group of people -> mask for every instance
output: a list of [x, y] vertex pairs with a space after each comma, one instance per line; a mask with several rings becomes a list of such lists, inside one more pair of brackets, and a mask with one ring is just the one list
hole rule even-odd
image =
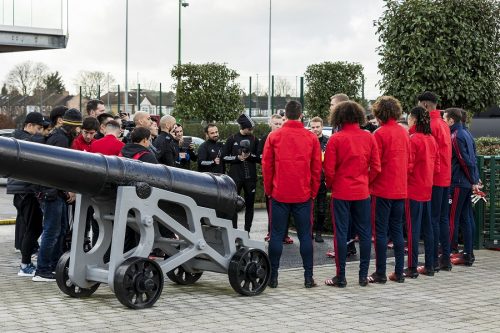
[[[359, 239], [360, 261], [359, 284], [386, 283], [386, 252], [389, 239], [394, 246], [396, 266], [389, 279], [402, 283], [406, 277], [414, 278], [421, 274], [431, 276], [438, 270], [451, 270], [451, 263], [472, 265], [474, 258], [472, 247], [473, 222], [470, 195], [480, 187], [475, 158], [475, 144], [463, 121], [464, 111], [456, 108], [444, 110], [444, 120], [437, 106], [437, 96], [426, 91], [418, 97], [418, 106], [409, 112], [407, 128], [399, 121], [403, 112], [400, 103], [394, 97], [382, 96], [373, 106], [373, 115], [366, 116], [363, 108], [343, 94], [331, 96], [330, 119], [333, 129], [331, 138], [323, 134], [323, 119], [316, 117], [309, 120], [309, 130], [302, 123], [303, 112], [300, 103], [292, 101], [287, 104], [283, 115], [275, 114], [270, 117], [270, 133], [260, 139], [253, 135], [254, 121], [244, 113], [238, 117], [239, 131], [221, 142], [216, 124], [210, 123], [205, 128], [206, 141], [195, 150], [193, 142], [184, 138], [183, 127], [170, 115], [162, 116], [157, 124], [148, 112], [138, 111], [130, 122], [125, 114], [114, 116], [108, 113], [102, 100], [88, 101], [85, 119], [79, 110], [56, 106], [50, 113], [50, 132], [42, 133], [48, 124], [40, 113], [32, 112], [27, 115], [23, 129], [15, 131], [14, 138], [71, 149], [129, 158], [151, 163], [189, 169], [194, 162], [200, 172], [227, 173], [235, 181], [237, 193], [243, 191], [245, 203], [244, 230], [251, 232], [257, 179], [257, 164], [261, 163], [269, 222], [269, 254], [272, 268], [269, 286], [277, 287], [279, 265], [283, 244], [294, 243], [288, 235], [290, 216], [293, 216], [299, 239], [306, 287], [314, 287], [312, 241], [321, 242], [329, 203], [334, 236], [334, 250], [328, 254], [335, 258], [336, 272], [334, 277], [325, 281], [327, 285], [342, 287], [346, 286], [345, 271], [346, 256], [357, 252], [353, 239]], [[75, 200], [75, 194], [9, 179], [6, 192], [14, 195], [14, 204], [18, 211], [16, 226], [16, 246], [22, 254], [19, 276], [33, 276], [33, 281], [53, 281], [55, 265], [65, 249], [68, 229], [68, 208]], [[99, 230], [89, 207], [87, 226], [89, 235], [86, 245], [89, 249], [96, 242]], [[456, 247], [459, 224], [464, 236], [464, 252], [450, 256], [451, 249]], [[368, 276], [372, 237], [375, 243], [376, 271]], [[425, 264], [419, 267], [418, 248], [421, 233], [425, 248]], [[404, 269], [405, 242], [402, 234], [405, 225], [408, 242], [408, 266]], [[31, 262], [33, 253], [38, 253], [37, 267]], [[233, 227], [238, 228], [236, 213], [232, 218]]]
[[[473, 251], [474, 220], [472, 215], [471, 194], [481, 188], [477, 166], [474, 140], [465, 125], [466, 112], [458, 108], [449, 108], [442, 112], [437, 109], [437, 96], [431, 92], [425, 92], [418, 96], [418, 105], [408, 113], [408, 128], [399, 122], [402, 115], [402, 106], [395, 97], [381, 96], [371, 108], [378, 127], [367, 119], [364, 108], [341, 93], [331, 97], [330, 122], [333, 129], [330, 139], [313, 134], [303, 127], [301, 120], [303, 116], [300, 103], [291, 100], [285, 107], [285, 121], [282, 128], [269, 134], [263, 149], [262, 166], [265, 194], [271, 198], [270, 218], [271, 222], [269, 253], [271, 264], [270, 288], [278, 287], [278, 271], [289, 215], [293, 216], [297, 230], [304, 270], [304, 284], [307, 289], [316, 286], [313, 276], [313, 250], [312, 239], [318, 239], [318, 227], [313, 238], [313, 209], [319, 215], [324, 214], [325, 192], [331, 191], [331, 218], [333, 227], [336, 274], [325, 281], [326, 285], [343, 288], [347, 285], [345, 268], [349, 241], [359, 237], [360, 260], [359, 269], [359, 286], [366, 286], [370, 283], [386, 283], [387, 279], [401, 283], [407, 278], [417, 278], [419, 274], [430, 276], [441, 270], [450, 271], [453, 264], [471, 266], [475, 259]], [[387, 274], [387, 249], [389, 238], [392, 242], [395, 256], [395, 271]], [[425, 253], [423, 265], [419, 265], [418, 253], [421, 234], [424, 241]], [[372, 238], [375, 246], [375, 271], [369, 275]], [[456, 250], [459, 225], [462, 229], [464, 248], [460, 253]], [[405, 262], [404, 226], [407, 234], [408, 250], [407, 268]], [[311, 121], [312, 132], [319, 126]]]

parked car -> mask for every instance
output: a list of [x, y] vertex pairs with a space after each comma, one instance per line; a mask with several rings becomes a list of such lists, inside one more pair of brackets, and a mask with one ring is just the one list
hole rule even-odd
[[16, 129], [0, 129], [0, 136], [5, 137], [12, 137], [15, 130]]

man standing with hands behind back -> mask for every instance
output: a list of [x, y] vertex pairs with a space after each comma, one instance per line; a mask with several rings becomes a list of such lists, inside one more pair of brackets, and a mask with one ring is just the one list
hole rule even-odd
[[293, 215], [300, 243], [300, 249], [304, 270], [305, 287], [310, 288], [316, 286], [313, 276], [313, 247], [311, 233], [313, 201], [319, 189], [322, 165], [321, 158], [321, 151], [318, 139], [314, 134], [305, 129], [301, 121], [302, 115], [302, 108], [300, 103], [295, 101], [289, 101], [285, 108], [285, 122], [281, 128], [269, 134], [264, 149], [262, 160], [262, 169], [265, 193], [271, 197], [271, 236], [269, 246], [269, 255], [271, 263], [271, 275], [269, 283], [270, 288], [276, 288], [278, 284], [278, 270], [283, 247], [282, 241], [284, 236], [289, 214]]

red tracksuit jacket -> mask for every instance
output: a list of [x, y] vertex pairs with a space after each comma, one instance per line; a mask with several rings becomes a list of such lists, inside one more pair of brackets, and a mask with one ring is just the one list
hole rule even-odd
[[92, 140], [90, 143], [88, 143], [84, 140], [82, 135], [80, 133], [73, 141], [71, 147], [72, 149], [76, 150], [89, 152], [90, 151], [91, 143], [97, 140], [93, 139]]
[[322, 167], [321, 158], [321, 151], [318, 139], [315, 135], [306, 129], [300, 121], [292, 120], [287, 120], [280, 129], [270, 133], [265, 144], [262, 159], [262, 171], [264, 183], [264, 189], [266, 194], [279, 202], [286, 203], [302, 203], [316, 197], [320, 184], [320, 180]]
[[440, 168], [439, 161], [439, 156], [437, 143], [432, 135], [425, 135], [422, 133], [414, 132], [414, 128], [412, 128], [410, 137], [411, 153], [410, 161], [412, 161], [408, 169], [408, 198], [417, 201], [430, 201], [432, 194], [433, 176], [435, 171], [439, 172]]
[[114, 135], [110, 134], [92, 143], [91, 148], [91, 152], [96, 153], [100, 153], [104, 155], [111, 155], [118, 156], [125, 144], [119, 140], [118, 140]]
[[374, 132], [374, 136], [377, 142], [380, 156], [381, 166], [381, 173], [375, 179], [371, 185], [371, 194], [375, 196], [387, 199], [403, 199], [407, 198], [407, 188], [408, 182], [407, 177], [410, 154], [410, 145], [408, 132], [400, 125], [395, 120], [391, 119], [384, 124]]
[[360, 129], [358, 124], [344, 124], [341, 130], [335, 133], [330, 139], [326, 148], [323, 168], [325, 175], [327, 188], [331, 190], [331, 194], [332, 198], [342, 200], [363, 200], [369, 198], [369, 184], [374, 177], [379, 173], [381, 169], [378, 149], [374, 137], [368, 132]]
[[451, 166], [452, 152], [450, 128], [442, 118], [439, 110], [435, 110], [430, 112], [432, 134], [436, 141], [439, 151], [439, 160], [440, 169], [434, 172], [433, 185], [443, 187], [448, 187], [451, 183]]

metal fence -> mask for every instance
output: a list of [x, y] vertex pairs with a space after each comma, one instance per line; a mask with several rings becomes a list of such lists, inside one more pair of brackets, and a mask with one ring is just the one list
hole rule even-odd
[[487, 203], [482, 202], [477, 204], [475, 208], [475, 219], [476, 223], [475, 244], [475, 248], [500, 248], [500, 156], [477, 156], [480, 178], [484, 185], [484, 192], [487, 193]]

